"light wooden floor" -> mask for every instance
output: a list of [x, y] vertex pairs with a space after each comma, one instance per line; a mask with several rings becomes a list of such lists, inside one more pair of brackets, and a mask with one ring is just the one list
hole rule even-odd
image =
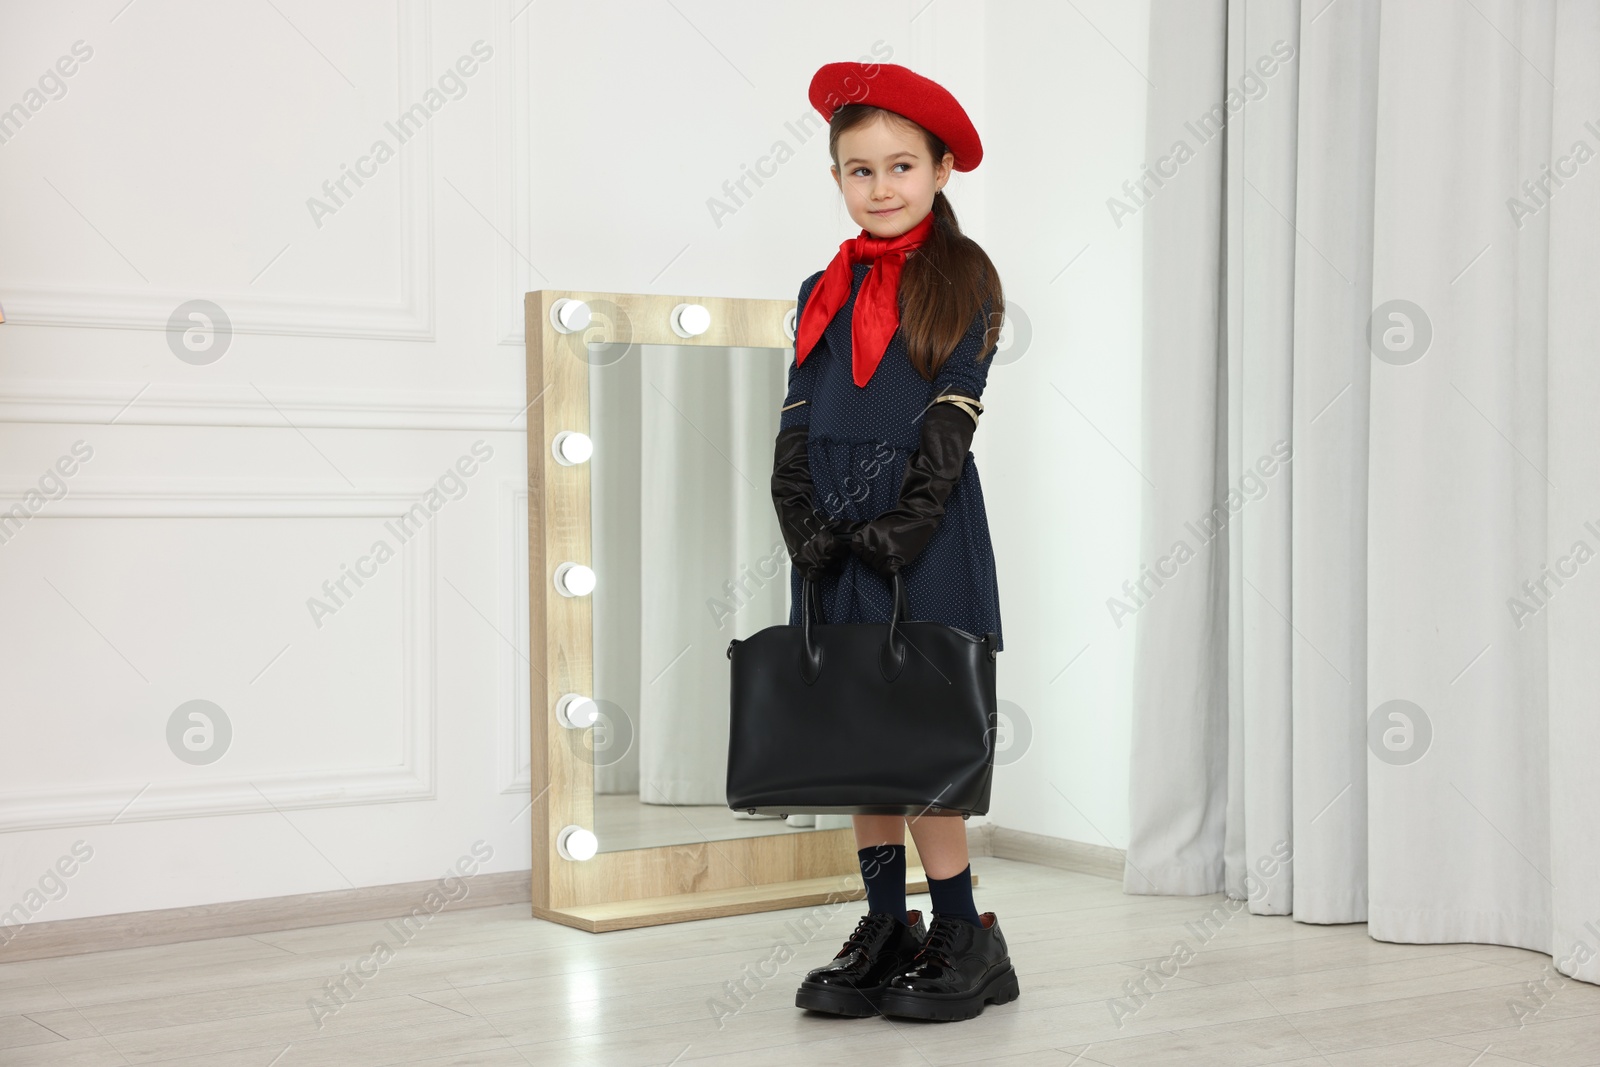
[[[1191, 929], [1221, 898], [1127, 897], [1108, 879], [977, 856], [979, 909], [998, 912], [1021, 978], [1021, 999], [960, 1023], [934, 1023], [814, 1016], [793, 1007], [793, 989], [805, 971], [832, 956], [863, 908], [860, 902], [595, 935], [532, 920], [522, 905], [441, 913], [400, 948], [319, 1031], [306, 1004], [327, 979], [354, 965], [378, 940], [399, 941], [383, 923], [361, 923], [0, 965], [0, 1065], [179, 1064], [210, 1067], [364, 1067], [388, 1064], [496, 1067], [657, 1064], [1052, 1064], [1388, 1067], [1600, 1064], [1600, 987], [1552, 982], [1542, 1008], [1519, 1030], [1508, 1007], [1544, 976], [1548, 957], [1523, 950], [1468, 944], [1419, 946], [1376, 943], [1361, 926], [1316, 926], [1238, 912], [1204, 945]], [[1167, 957], [1181, 938], [1197, 952], [1119, 1027], [1108, 1005], [1145, 966]], [[826, 923], [811, 939], [795, 924], [809, 914]], [[711, 1006], [726, 1003], [720, 1024]]]

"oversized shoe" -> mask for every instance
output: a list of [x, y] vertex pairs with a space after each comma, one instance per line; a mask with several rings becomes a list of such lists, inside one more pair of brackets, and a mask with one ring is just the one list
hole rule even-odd
[[888, 913], [872, 912], [863, 916], [833, 960], [810, 971], [797, 990], [795, 1002], [798, 1007], [839, 1015], [860, 1017], [879, 1014], [879, 1001], [886, 982], [909, 966], [922, 946], [928, 931], [920, 910], [909, 910], [910, 926]]
[[1016, 973], [1010, 961], [1006, 943], [994, 912], [983, 912], [981, 929], [962, 919], [935, 915], [921, 950], [909, 967], [892, 977], [885, 986], [878, 1005], [885, 1015], [943, 1021], [965, 1020], [982, 1013], [986, 1003], [1004, 1004], [1017, 998], [1020, 992]]

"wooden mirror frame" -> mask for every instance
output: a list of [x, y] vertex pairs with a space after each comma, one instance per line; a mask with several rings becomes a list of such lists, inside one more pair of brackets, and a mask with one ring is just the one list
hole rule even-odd
[[[783, 323], [796, 301], [712, 297], [540, 290], [525, 295], [527, 385], [529, 606], [531, 728], [532, 915], [592, 932], [860, 899], [865, 897], [853, 831], [848, 827], [600, 852], [587, 861], [565, 861], [557, 851], [557, 837], [568, 824], [594, 830], [594, 766], [578, 757], [554, 709], [564, 693], [593, 694], [593, 598], [562, 596], [554, 587], [554, 573], [564, 561], [592, 564], [590, 464], [561, 465], [553, 454], [553, 440], [562, 429], [590, 433], [589, 362], [569, 357], [572, 344], [621, 343], [793, 349]], [[562, 298], [586, 302], [599, 313], [585, 330], [565, 334], [552, 323], [552, 307]], [[699, 304], [711, 313], [710, 329], [695, 337], [680, 337], [671, 326], [671, 315], [679, 304]], [[925, 892], [928, 886], [912, 839], [907, 835], [907, 893]]]

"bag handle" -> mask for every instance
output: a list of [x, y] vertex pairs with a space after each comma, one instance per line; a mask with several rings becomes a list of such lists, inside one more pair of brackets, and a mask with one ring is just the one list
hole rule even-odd
[[[905, 640], [899, 629], [901, 621], [909, 621], [909, 601], [905, 583], [898, 571], [892, 578], [892, 611], [885, 642], [880, 653], [880, 671], [886, 680], [893, 681], [903, 669], [906, 657]], [[818, 624], [824, 624], [817, 583], [809, 577], [803, 577], [801, 621], [804, 647], [801, 666], [802, 679], [808, 684], [812, 684], [820, 674], [822, 663], [822, 649], [814, 642], [811, 629], [813, 614]]]
[[[803, 625], [813, 614], [818, 623], [825, 623], [819, 594], [813, 579], [802, 577], [802, 619]], [[908, 595], [905, 584], [897, 571], [892, 582], [894, 606], [898, 609], [897, 613], [899, 621], [910, 621], [910, 612]]]

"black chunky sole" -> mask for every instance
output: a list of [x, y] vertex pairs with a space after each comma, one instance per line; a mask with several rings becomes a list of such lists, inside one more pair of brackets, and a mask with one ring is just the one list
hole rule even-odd
[[973, 1018], [981, 1013], [987, 1003], [1004, 1004], [1016, 999], [1020, 994], [1018, 978], [1010, 963], [990, 977], [978, 988], [966, 994], [943, 994], [917, 993], [892, 987], [885, 990], [880, 1000], [880, 1008], [884, 1015], [939, 1021], [955, 1021]]
[[866, 990], [847, 990], [833, 986], [803, 982], [796, 992], [795, 1002], [797, 1007], [843, 1016], [856, 1017], [874, 1016], [880, 1014], [879, 1003], [882, 988]]

